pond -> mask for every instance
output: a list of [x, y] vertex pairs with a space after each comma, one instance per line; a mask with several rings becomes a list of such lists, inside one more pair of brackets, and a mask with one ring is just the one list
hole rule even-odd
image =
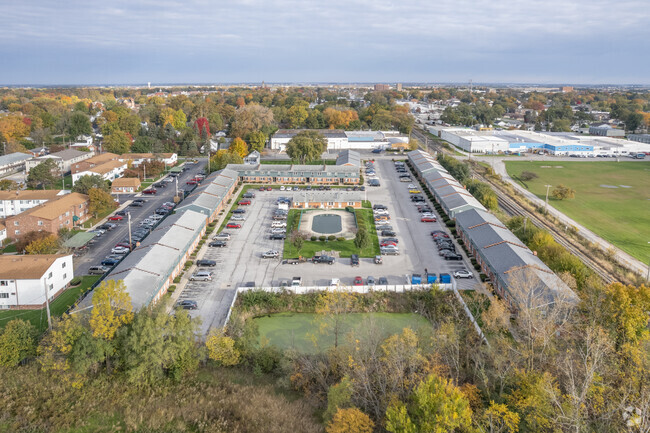
[[[275, 345], [281, 349], [294, 349], [302, 353], [317, 353], [325, 351], [334, 345], [334, 336], [330, 329], [321, 327], [323, 316], [311, 313], [277, 313], [253, 319], [258, 326], [260, 343]], [[431, 325], [425, 318], [417, 314], [409, 313], [352, 313], [345, 316], [339, 337], [339, 345], [345, 345], [353, 334], [355, 339], [366, 340], [369, 333], [376, 333], [383, 339], [395, 334], [401, 333], [404, 328], [409, 328], [417, 332], [420, 343], [424, 348], [430, 345], [432, 336]]]
[[312, 231], [322, 234], [332, 234], [341, 232], [342, 228], [342, 221], [340, 215], [332, 214], [321, 214], [313, 217], [312, 224]]

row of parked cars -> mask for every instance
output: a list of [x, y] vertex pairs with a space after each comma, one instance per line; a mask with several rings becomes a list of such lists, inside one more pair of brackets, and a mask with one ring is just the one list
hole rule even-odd
[[[292, 199], [288, 197], [279, 197], [276, 202], [278, 207], [273, 211], [270, 227], [270, 240], [283, 240], [286, 238], [287, 224], [287, 218]], [[274, 257], [279, 257], [279, 254]], [[276, 251], [275, 249], [270, 251]]]

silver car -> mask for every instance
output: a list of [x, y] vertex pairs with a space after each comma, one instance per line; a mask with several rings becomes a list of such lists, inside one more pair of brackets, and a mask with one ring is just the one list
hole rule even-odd
[[199, 271], [195, 273], [190, 277], [190, 281], [211, 281], [212, 279], [212, 272], [208, 271]]

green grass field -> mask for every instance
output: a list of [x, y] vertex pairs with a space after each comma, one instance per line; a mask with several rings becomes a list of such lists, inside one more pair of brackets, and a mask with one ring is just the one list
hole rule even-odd
[[[326, 350], [334, 345], [334, 335], [328, 330], [321, 333], [319, 315], [310, 313], [279, 313], [254, 319], [259, 327], [260, 342], [274, 345], [282, 349], [295, 349], [302, 353], [316, 353]], [[420, 315], [408, 313], [352, 313], [347, 316], [345, 324], [339, 337], [339, 344], [345, 344], [348, 335], [352, 332], [357, 339], [365, 331], [375, 326], [384, 338], [394, 334], [401, 333], [402, 329], [408, 327], [417, 332], [421, 342], [425, 344], [429, 341], [432, 334], [430, 323]]]
[[[87, 290], [93, 283], [99, 279], [99, 276], [83, 276], [81, 284], [75, 287], [71, 287], [59, 295], [50, 305], [51, 317], [59, 317], [66, 312], [69, 307], [75, 303], [81, 294]], [[47, 327], [47, 319], [46, 308], [36, 310], [6, 310], [0, 311], [0, 328], [2, 328], [10, 321], [17, 318], [24, 320], [30, 321], [39, 332], [43, 332]]]
[[[563, 184], [576, 190], [575, 199], [557, 200], [549, 197], [549, 204], [619, 248], [645, 263], [650, 256], [650, 189], [650, 162], [580, 161], [547, 161], [543, 162], [519, 161], [506, 161], [506, 167], [510, 176], [541, 199], [545, 199], [546, 184], [553, 185]], [[518, 178], [522, 171], [530, 171], [536, 173], [539, 177], [530, 181], [522, 181]]]
[[380, 254], [379, 243], [375, 226], [372, 209], [355, 209], [358, 227], [365, 227], [371, 239], [370, 246], [360, 250], [354, 245], [354, 240], [332, 241], [323, 242], [319, 240], [316, 241], [306, 240], [300, 250], [296, 249], [294, 245], [290, 242], [290, 234], [292, 229], [298, 224], [300, 217], [300, 210], [290, 210], [287, 219], [287, 239], [285, 239], [284, 247], [283, 258], [295, 258], [300, 257], [310, 258], [314, 256], [316, 252], [324, 250], [331, 250], [338, 251], [341, 257], [349, 257], [353, 254], [359, 254], [360, 257], [373, 257]]

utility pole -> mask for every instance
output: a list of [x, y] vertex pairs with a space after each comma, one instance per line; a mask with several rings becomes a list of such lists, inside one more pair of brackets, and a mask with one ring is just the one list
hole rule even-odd
[[175, 197], [177, 197], [179, 196], [178, 189], [178, 176], [176, 176], [174, 177], [175, 181]]
[[[650, 261], [649, 259], [648, 268], [648, 272], [646, 280], [649, 281], [650, 281]], [[650, 242], [647, 243], [650, 244]]]
[[548, 200], [549, 190], [552, 185], [547, 185], [549, 184], [545, 185], [547, 188], [546, 192], [545, 209], [545, 213], [547, 212], [548, 202]]
[[143, 163], [143, 181], [146, 181], [146, 166], [144, 162]]
[[46, 309], [48, 322], [48, 327], [50, 331], [52, 330], [52, 326], [50, 309], [49, 298], [49, 294], [47, 282], [47, 278], [44, 278], [43, 282], [44, 284], [44, 289], [46, 305]]
[[128, 227], [129, 237], [129, 250], [131, 251], [133, 250], [132, 245], [131, 223], [131, 216], [130, 212], [128, 213], [127, 214]]

